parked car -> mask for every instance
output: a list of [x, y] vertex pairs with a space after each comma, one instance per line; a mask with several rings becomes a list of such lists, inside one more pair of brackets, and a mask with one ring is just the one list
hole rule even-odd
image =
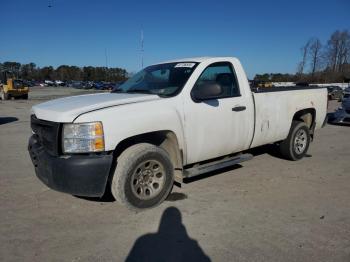
[[292, 160], [299, 160], [305, 156], [316, 131], [323, 126], [327, 110], [327, 88], [296, 87], [268, 88], [255, 92], [251, 92], [245, 72], [238, 59], [229, 57], [215, 57], [176, 60], [149, 66], [133, 76], [113, 92], [62, 98], [33, 106], [31, 118], [31, 126], [33, 134], [29, 141], [28, 149], [38, 178], [50, 188], [75, 195], [101, 197], [108, 188], [119, 202], [133, 209], [143, 209], [153, 207], [161, 203], [169, 194], [175, 181], [181, 183], [183, 178], [193, 177], [201, 174], [249, 160], [253, 156], [245, 151], [258, 146], [275, 143], [285, 158]]
[[54, 81], [48, 80], [46, 80], [43, 82], [47, 85], [45, 86], [54, 86], [55, 85]]
[[113, 90], [115, 88], [115, 84], [109, 82], [105, 82], [107, 83], [104, 83], [102, 90]]
[[23, 82], [26, 86], [31, 87], [35, 86], [35, 82], [30, 80], [23, 80]]
[[47, 86], [44, 81], [34, 81], [34, 86], [38, 86], [43, 87]]
[[101, 82], [98, 81], [93, 83], [93, 88], [94, 88], [98, 90], [102, 89], [104, 84]]
[[83, 86], [82, 81], [76, 81], [74, 80], [69, 82], [69, 87], [71, 87], [79, 89], [83, 88]]
[[343, 99], [346, 99], [350, 97], [350, 87], [349, 87], [345, 89], [344, 92]]
[[116, 90], [120, 88], [119, 87], [125, 82], [123, 81], [118, 82], [112, 83], [113, 88], [112, 89], [112, 90]]
[[114, 84], [109, 82], [95, 82], [94, 84], [94, 88], [98, 90], [112, 90], [114, 88]]
[[341, 100], [343, 96], [343, 89], [337, 86], [329, 86], [327, 87], [329, 100]]
[[66, 83], [63, 81], [59, 80], [55, 80], [54, 83], [54, 84], [56, 87], [61, 86], [61, 87], [66, 86]]
[[81, 83], [80, 88], [83, 89], [89, 89], [90, 88], [88, 82], [84, 81], [81, 81]]
[[348, 93], [347, 96], [343, 98], [341, 105], [337, 110], [336, 112], [329, 114], [328, 119], [329, 117], [328, 121], [329, 123], [338, 124], [350, 124], [350, 98]]
[[302, 86], [307, 87], [311, 85], [307, 82], [296, 82], [295, 85], [298, 86]]
[[88, 81], [85, 83], [85, 87], [83, 88], [88, 89], [92, 89], [93, 87], [93, 83], [94, 85], [93, 81]]

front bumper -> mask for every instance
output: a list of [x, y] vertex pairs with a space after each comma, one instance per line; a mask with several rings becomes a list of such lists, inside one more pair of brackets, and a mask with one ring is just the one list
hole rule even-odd
[[37, 177], [48, 187], [57, 191], [63, 192], [79, 196], [100, 197], [104, 194], [113, 158], [112, 154], [90, 155], [73, 155], [53, 156], [47, 152], [45, 150], [34, 134], [29, 141], [28, 149], [34, 166]]

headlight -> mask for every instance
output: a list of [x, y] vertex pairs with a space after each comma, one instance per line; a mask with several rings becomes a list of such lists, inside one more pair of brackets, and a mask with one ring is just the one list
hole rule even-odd
[[63, 151], [66, 153], [78, 153], [99, 152], [104, 151], [105, 147], [104, 146], [104, 140], [103, 127], [101, 122], [92, 122], [91, 123], [63, 124]]

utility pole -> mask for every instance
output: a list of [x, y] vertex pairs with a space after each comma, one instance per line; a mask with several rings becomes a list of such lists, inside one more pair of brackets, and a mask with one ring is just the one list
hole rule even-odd
[[141, 51], [140, 49], [141, 53], [141, 69], [143, 69], [144, 65], [144, 37], [143, 30], [141, 30], [141, 44], [140, 42], [141, 46]]
[[105, 48], [105, 64], [106, 68], [108, 68], [108, 64], [107, 53], [107, 48]]
[[108, 65], [107, 52], [107, 48], [105, 48], [105, 69], [106, 67], [105, 71], [106, 71], [105, 77], [105, 81], [109, 80], [108, 69]]

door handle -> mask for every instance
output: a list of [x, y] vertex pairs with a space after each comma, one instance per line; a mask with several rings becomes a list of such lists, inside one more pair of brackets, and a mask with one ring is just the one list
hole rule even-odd
[[237, 112], [246, 110], [246, 106], [237, 106], [233, 108], [232, 107], [232, 111], [233, 111]]

